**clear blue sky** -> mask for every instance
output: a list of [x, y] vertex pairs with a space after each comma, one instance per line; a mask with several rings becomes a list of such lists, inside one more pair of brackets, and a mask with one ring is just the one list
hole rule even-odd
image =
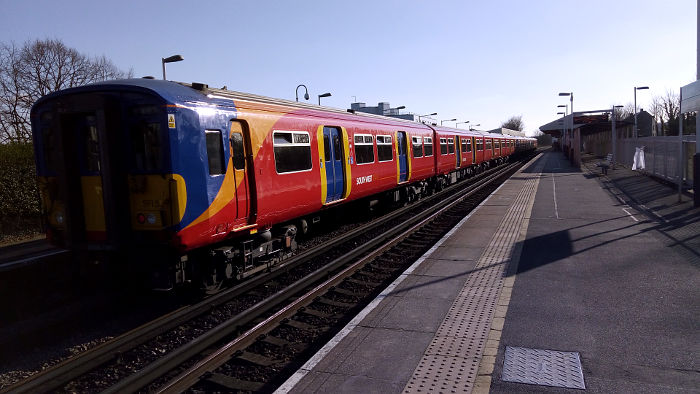
[[528, 132], [556, 118], [557, 105], [569, 102], [557, 93], [573, 91], [575, 110], [603, 108], [633, 102], [633, 87], [648, 85], [651, 90], [638, 92], [638, 105], [645, 108], [653, 95], [661, 95], [695, 80], [696, 60], [696, 0], [612, 0], [375, 1], [70, 1], [0, 0], [0, 42], [22, 44], [27, 40], [55, 38], [87, 55], [105, 55], [123, 70], [133, 69], [135, 76], [161, 76], [160, 58], [180, 53], [186, 60], [168, 65], [168, 80], [204, 82], [212, 86], [294, 100], [294, 88], [301, 83], [307, 84], [314, 103], [318, 94], [331, 91], [332, 97], [322, 99], [324, 105], [347, 109], [354, 98], [371, 106], [384, 100], [418, 114], [438, 112], [437, 120], [454, 118], [481, 124], [480, 129], [494, 129], [512, 115], [522, 115]]

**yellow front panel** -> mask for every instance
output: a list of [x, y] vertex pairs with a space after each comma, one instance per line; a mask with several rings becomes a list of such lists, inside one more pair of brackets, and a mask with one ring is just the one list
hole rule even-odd
[[106, 231], [102, 181], [101, 176], [81, 176], [81, 183], [85, 221], [85, 228], [87, 232], [96, 231]]
[[[167, 175], [130, 175], [129, 179], [131, 211], [131, 220], [132, 228], [140, 230], [159, 230], [168, 225], [179, 223], [184, 215], [187, 202], [187, 193], [184, 178], [178, 174], [169, 174]], [[156, 220], [152, 222], [139, 223], [137, 219], [140, 213]]]

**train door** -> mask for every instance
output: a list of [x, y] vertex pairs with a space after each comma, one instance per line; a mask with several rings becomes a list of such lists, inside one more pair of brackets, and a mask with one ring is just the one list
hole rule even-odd
[[323, 131], [325, 163], [325, 167], [327, 186], [326, 203], [338, 200], [343, 196], [344, 184], [345, 177], [344, 172], [341, 131], [337, 128], [324, 126]]
[[230, 148], [234, 179], [235, 179], [236, 215], [234, 226], [240, 226], [249, 224], [254, 222], [253, 218], [255, 210], [251, 203], [255, 202], [251, 197], [251, 188], [254, 187], [252, 164], [249, 160], [252, 156], [248, 153], [250, 148], [246, 143], [249, 139], [249, 135], [245, 126], [241, 121], [232, 121], [230, 132]]
[[407, 144], [406, 133], [403, 131], [398, 131], [397, 134], [397, 152], [399, 171], [399, 183], [404, 182], [408, 180]]
[[455, 141], [456, 162], [456, 168], [462, 167], [461, 166], [461, 142], [460, 144], [461, 138], [462, 137], [456, 136]]
[[474, 137], [471, 137], [471, 145], [472, 151], [471, 149], [472, 155], [472, 164], [476, 164], [476, 142]]
[[73, 112], [53, 113], [54, 119], [50, 127], [52, 135], [43, 143], [58, 143], [53, 146], [45, 146], [44, 149], [59, 151], [50, 164], [58, 174], [58, 200], [64, 204], [63, 227], [66, 246], [75, 246], [85, 249], [109, 249], [118, 246], [126, 241], [129, 222], [128, 197], [124, 192], [128, 189], [124, 165], [118, 152], [122, 150], [123, 139], [119, 137], [119, 108], [107, 99], [96, 96], [74, 98], [67, 106], [76, 110]]

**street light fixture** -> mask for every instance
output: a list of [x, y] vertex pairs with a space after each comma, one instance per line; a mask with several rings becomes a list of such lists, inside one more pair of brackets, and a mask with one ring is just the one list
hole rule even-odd
[[557, 95], [562, 96], [570, 96], [570, 114], [572, 115], [571, 122], [570, 134], [569, 138], [566, 139], [567, 141], [566, 145], [569, 146], [571, 141], [569, 140], [573, 138], [574, 120], [574, 113], [573, 100], [574, 96], [573, 92], [561, 92]]
[[637, 116], [636, 101], [636, 96], [637, 90], [646, 90], [650, 88], [647, 86], [643, 86], [641, 87], [634, 87], [634, 139], [638, 138]]
[[615, 170], [616, 148], [616, 143], [617, 137], [616, 128], [615, 109], [617, 108], [621, 108], [624, 106], [620, 105], [613, 105], [612, 110], [611, 120], [612, 124], [611, 130], [612, 134], [612, 149], [611, 168]]
[[419, 115], [418, 118], [419, 123], [421, 121], [421, 117], [432, 116], [438, 115], [437, 114], [437, 112], [432, 113], [423, 115]]
[[298, 103], [299, 99], [298, 94], [298, 90], [300, 87], [304, 87], [305, 91], [304, 98], [305, 100], [309, 100], [309, 96], [307, 87], [303, 84], [301, 84], [297, 86], [296, 91], [296, 100]]
[[324, 97], [330, 97], [331, 95], [332, 94], [328, 92], [320, 95], [318, 95], [318, 104], [320, 107], [320, 99]]
[[441, 126], [443, 125], [444, 121], [455, 121], [458, 119], [454, 118], [452, 119], [441, 120]]
[[457, 129], [457, 125], [462, 124], [467, 124], [471, 121], [466, 121], [462, 122], [457, 122], [455, 126]]
[[166, 73], [165, 64], [167, 63], [178, 62], [184, 60], [184, 58], [180, 55], [174, 55], [166, 58], [162, 58], [162, 64], [163, 80], [166, 80]]
[[470, 125], [470, 126], [469, 130], [472, 131], [476, 130], [475, 129], [474, 127], [479, 127], [480, 125], [481, 124], [476, 124], [474, 125]]

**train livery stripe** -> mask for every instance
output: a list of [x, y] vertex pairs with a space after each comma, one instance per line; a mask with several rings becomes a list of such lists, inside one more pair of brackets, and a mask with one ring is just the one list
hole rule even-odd
[[344, 127], [340, 127], [342, 136], [344, 153], [344, 164], [345, 170], [344, 172], [345, 180], [344, 184], [345, 188], [342, 199], [348, 198], [351, 192], [352, 182], [351, 183], [352, 178], [350, 160], [349, 137], [347, 131]]
[[317, 138], [318, 152], [320, 172], [321, 196], [321, 201], [322, 205], [326, 205], [327, 191], [328, 187], [327, 183], [326, 170], [324, 163], [325, 159], [324, 136], [324, 126], [320, 125], [317, 130]]

